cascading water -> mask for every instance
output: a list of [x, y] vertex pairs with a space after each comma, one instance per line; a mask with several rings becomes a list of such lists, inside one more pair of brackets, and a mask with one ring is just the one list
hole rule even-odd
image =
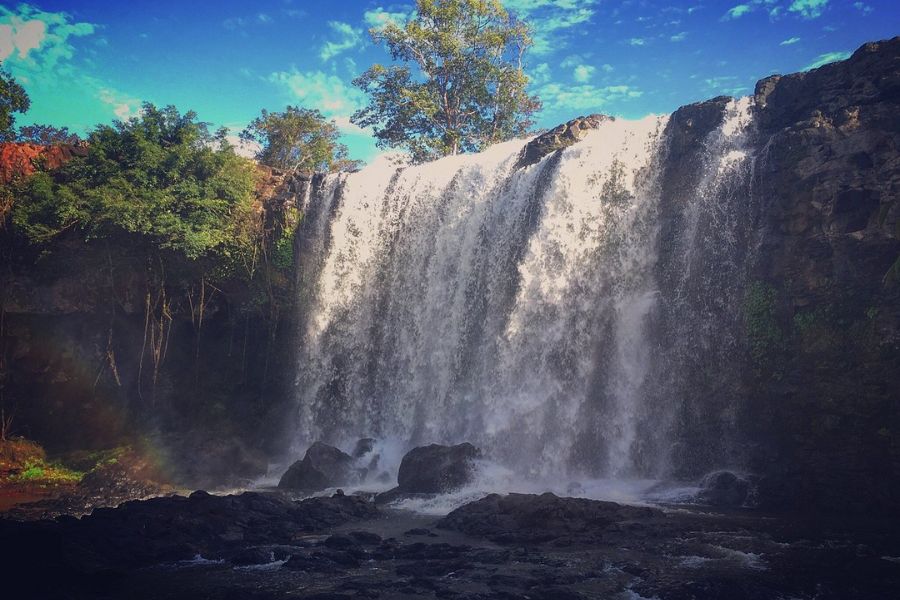
[[[731, 208], [716, 203], [726, 192], [738, 196], [745, 164], [749, 100], [732, 102], [721, 126], [710, 136], [696, 201], [680, 208], [687, 228], [679, 234], [676, 257], [660, 257], [659, 211], [667, 196], [660, 179], [667, 152], [665, 132], [669, 117], [605, 121], [578, 143], [525, 168], [517, 165], [525, 140], [499, 144], [478, 155], [455, 156], [415, 167], [399, 167], [381, 160], [357, 173], [329, 175], [307, 194], [301, 244], [302, 332], [297, 384], [300, 421], [295, 438], [299, 449], [318, 439], [344, 445], [364, 435], [396, 440], [400, 446], [471, 441], [515, 472], [536, 477], [582, 475], [612, 477], [658, 475], [667, 465], [682, 399], [659, 392], [678, 377], [678, 362], [693, 349], [690, 344], [663, 344], [656, 338], [663, 329], [683, 335], [695, 320], [695, 302], [685, 299], [698, 284], [692, 269], [707, 252], [709, 228], [734, 229], [739, 223], [723, 223]], [[682, 281], [670, 289], [660, 285], [660, 264], [683, 265]]]

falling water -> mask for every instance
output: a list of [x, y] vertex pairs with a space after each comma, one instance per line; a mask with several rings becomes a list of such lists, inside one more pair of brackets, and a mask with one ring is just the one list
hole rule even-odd
[[[422, 443], [471, 441], [515, 472], [536, 476], [579, 473], [620, 478], [649, 473], [665, 464], [681, 399], [659, 395], [660, 378], [678, 369], [659, 370], [659, 361], [678, 362], [678, 349], [663, 357], [654, 323], [695, 307], [681, 298], [695, 283], [690, 272], [673, 290], [660, 287], [659, 213], [666, 196], [659, 177], [666, 157], [666, 115], [634, 121], [608, 120], [583, 140], [528, 167], [516, 166], [526, 140], [501, 143], [478, 155], [457, 156], [407, 168], [381, 160], [357, 173], [331, 175], [315, 183], [307, 198], [306, 217], [299, 235], [302, 326], [297, 383], [299, 422], [295, 440], [301, 448], [317, 438], [339, 444], [364, 436], [392, 439], [407, 447]], [[703, 252], [705, 229], [721, 189], [734, 182], [727, 174], [741, 169], [750, 106], [747, 100], [732, 103], [721, 126], [710, 137], [699, 201], [683, 208], [688, 226], [678, 251], [688, 270], [696, 262], [690, 254]]]

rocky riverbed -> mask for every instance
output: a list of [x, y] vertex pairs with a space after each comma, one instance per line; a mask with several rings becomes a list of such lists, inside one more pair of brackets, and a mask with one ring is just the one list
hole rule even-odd
[[198, 491], [188, 497], [168, 497], [129, 502], [114, 509], [98, 509], [87, 517], [26, 522], [0, 521], [0, 539], [6, 580], [22, 590], [16, 597], [69, 598], [547, 598], [771, 599], [776, 598], [889, 598], [900, 589], [900, 524], [792, 515], [770, 515], [752, 511], [711, 512], [694, 508], [635, 506], [551, 495], [489, 495], [440, 517], [380, 506], [366, 497], [337, 495], [295, 501], [278, 492], [217, 496]]

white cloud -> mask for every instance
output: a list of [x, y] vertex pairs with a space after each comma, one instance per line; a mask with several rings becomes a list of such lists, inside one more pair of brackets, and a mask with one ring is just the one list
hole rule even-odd
[[819, 55], [815, 60], [803, 69], [805, 71], [817, 68], [833, 62], [844, 60], [850, 57], [851, 53], [844, 51], [839, 51], [835, 52], [831, 52]]
[[[747, 0], [730, 8], [720, 19], [724, 21], [737, 19], [752, 12], [759, 10], [767, 12], [770, 19], [777, 19], [784, 13], [785, 7], [781, 3], [784, 1], [791, 2], [792, 0]], [[794, 0], [793, 3], [789, 9], [796, 12], [801, 9], [795, 9], [794, 5], [821, 5], [823, 9], [828, 0]]]
[[93, 24], [82, 22], [73, 22], [68, 14], [63, 12], [53, 13], [45, 12], [27, 4], [17, 6], [16, 11], [0, 6], [0, 59], [4, 64], [21, 83], [30, 84], [39, 82], [48, 85], [55, 85], [59, 76], [71, 72], [70, 61], [74, 54], [73, 42], [75, 38], [91, 35], [96, 30]]
[[590, 84], [574, 85], [561, 85], [557, 83], [549, 83], [536, 90], [546, 105], [561, 109], [582, 110], [599, 110], [609, 103], [615, 101], [637, 98], [644, 94], [639, 90], [627, 85], [615, 85], [599, 87]]
[[727, 86], [732, 85], [739, 79], [735, 76], [719, 76], [704, 79], [704, 81], [708, 87], [713, 89], [722, 90]]
[[26, 58], [29, 52], [40, 47], [46, 37], [47, 25], [44, 21], [37, 19], [24, 21], [16, 17], [11, 17], [9, 23], [0, 25], [0, 60], [5, 60], [16, 51], [19, 58]]
[[301, 72], [293, 68], [292, 70], [272, 73], [267, 79], [271, 82], [282, 88], [291, 98], [307, 108], [317, 108], [325, 115], [329, 117], [348, 117], [365, 104], [365, 95], [359, 90], [347, 84], [337, 76], [318, 71]]
[[337, 21], [328, 22], [329, 27], [337, 37], [337, 40], [326, 42], [322, 47], [320, 53], [320, 57], [323, 61], [327, 61], [341, 53], [354, 48], [362, 41], [362, 30], [355, 28], [348, 23]]
[[643, 46], [646, 44], [646, 40], [643, 38], [631, 38], [628, 43], [633, 46]]
[[561, 35], [565, 30], [588, 21], [595, 13], [596, 0], [504, 0], [503, 4], [513, 14], [531, 24], [533, 30], [532, 34], [534, 43], [532, 50], [533, 54], [542, 55], [549, 54], [566, 44]]
[[240, 17], [234, 17], [225, 19], [222, 23], [222, 26], [226, 29], [231, 30], [235, 30], [243, 28], [247, 23], [245, 19]]
[[111, 107], [113, 114], [119, 119], [123, 121], [140, 114], [141, 106], [140, 100], [121, 93], [111, 88], [106, 87], [102, 87], [96, 91], [96, 97], [103, 103]]
[[865, 15], [870, 14], [874, 9], [870, 6], [863, 2], [855, 2], [853, 5], [856, 9], [860, 11]]
[[823, 13], [827, 6], [829, 0], [794, 0], [787, 10], [797, 13], [805, 19], [811, 19], [819, 17]]
[[[61, 89], [71, 93], [93, 114], [126, 119], [139, 114], [141, 106], [140, 100], [115, 88], [106, 81], [83, 70], [83, 66], [73, 62], [76, 50], [74, 43], [77, 39], [93, 35], [96, 30], [95, 25], [85, 22], [77, 22], [66, 12], [46, 12], [27, 4], [19, 4], [14, 11], [0, 5], [0, 60], [18, 81], [26, 86], [32, 101], [31, 114], [55, 115], [67, 107], [60, 108]], [[104, 44], [105, 38], [95, 39], [95, 44]], [[69, 120], [68, 126], [76, 126], [77, 121]], [[91, 123], [82, 123], [77, 126], [87, 127]]]
[[590, 54], [573, 54], [567, 56], [560, 62], [559, 66], [565, 69], [567, 69], [575, 67], [586, 62], [590, 56]]
[[351, 122], [349, 116], [335, 116], [331, 118], [340, 131], [345, 134], [352, 135], [372, 135], [373, 133], [370, 128], [363, 128]]
[[735, 6], [728, 10], [723, 18], [727, 20], [732, 19], [736, 19], [748, 13], [752, 10], [751, 6], [747, 4], [740, 4]]
[[573, 73], [573, 78], [577, 81], [581, 83], [585, 83], [591, 79], [596, 71], [595, 67], [587, 65], [579, 65], [574, 68]]
[[685, 40], [687, 36], [687, 32], [682, 31], [682, 32], [675, 34], [670, 37], [670, 41], [675, 42], [680, 42]]
[[540, 63], [528, 72], [528, 75], [532, 84], [539, 85], [549, 82], [552, 78], [550, 68], [548, 63]]
[[613, 72], [614, 68], [611, 64], [605, 63], [600, 67], [604, 72], [608, 73]]
[[372, 10], [367, 10], [364, 14], [364, 22], [371, 28], [379, 29], [390, 23], [401, 25], [407, 22], [412, 16], [412, 11], [405, 11], [394, 8], [386, 9], [382, 7], [378, 7]]
[[232, 134], [226, 135], [226, 141], [233, 147], [236, 154], [245, 158], [254, 159], [261, 149], [261, 145], [258, 142], [245, 140], [241, 139], [238, 135]]
[[783, 46], [791, 45], [795, 44], [800, 41], [801, 38], [797, 37], [792, 37], [785, 40], [779, 43]]

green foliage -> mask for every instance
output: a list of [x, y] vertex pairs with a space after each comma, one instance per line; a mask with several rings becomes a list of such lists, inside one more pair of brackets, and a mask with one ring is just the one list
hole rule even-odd
[[523, 70], [523, 56], [532, 43], [527, 26], [511, 17], [498, 0], [417, 0], [417, 14], [403, 26], [393, 23], [370, 31], [373, 40], [387, 45], [393, 60], [407, 64], [373, 65], [353, 83], [369, 94], [369, 104], [354, 114], [351, 121], [361, 126], [373, 128], [380, 147], [406, 149], [417, 162], [462, 152], [478, 151], [490, 144], [522, 135], [532, 126], [531, 115], [540, 108], [540, 101], [525, 91], [528, 80]]
[[48, 125], [41, 125], [37, 124], [33, 125], [20, 127], [16, 136], [17, 141], [43, 145], [76, 144], [81, 141], [79, 135], [69, 132], [67, 127], [60, 128]]
[[198, 122], [193, 112], [181, 114], [172, 106], [161, 109], [145, 103], [142, 115], [124, 122], [98, 126], [90, 136], [88, 156], [77, 157], [61, 168], [49, 173], [40, 173], [24, 181], [17, 190], [12, 220], [15, 229], [33, 243], [44, 243], [70, 228], [82, 230], [87, 238], [113, 238], [122, 234], [136, 234], [160, 248], [172, 250], [190, 259], [213, 255], [226, 258], [239, 253], [239, 246], [253, 242], [235, 235], [237, 222], [250, 211], [254, 184], [253, 164], [235, 154], [224, 142], [224, 133], [210, 134], [205, 124]]
[[784, 349], [784, 335], [777, 318], [777, 294], [775, 289], [764, 282], [756, 281], [748, 289], [744, 306], [746, 330], [751, 357], [758, 373], [768, 372], [776, 378], [780, 375], [780, 370], [777, 360], [779, 352]]
[[338, 141], [340, 134], [334, 122], [328, 120], [318, 111], [288, 105], [284, 112], [269, 112], [265, 109], [240, 135], [243, 140], [257, 143], [261, 146], [256, 158], [262, 163], [283, 170], [298, 169], [325, 172], [355, 167], [356, 162], [348, 160], [348, 148]]
[[38, 482], [48, 484], [57, 484], [76, 483], [83, 478], [84, 473], [78, 471], [74, 471], [57, 464], [47, 462], [39, 458], [26, 460], [20, 472], [10, 477], [10, 481], [17, 482], [29, 482], [34, 483]]
[[11, 141], [15, 139], [14, 121], [15, 121], [14, 113], [24, 113], [30, 108], [30, 99], [22, 86], [9, 74], [0, 69], [0, 142]]
[[275, 241], [273, 252], [273, 263], [277, 268], [285, 270], [293, 267], [294, 263], [294, 237], [293, 233], [300, 221], [301, 215], [298, 209], [292, 207], [287, 209], [284, 214], [282, 228], [281, 226], [280, 233]]

